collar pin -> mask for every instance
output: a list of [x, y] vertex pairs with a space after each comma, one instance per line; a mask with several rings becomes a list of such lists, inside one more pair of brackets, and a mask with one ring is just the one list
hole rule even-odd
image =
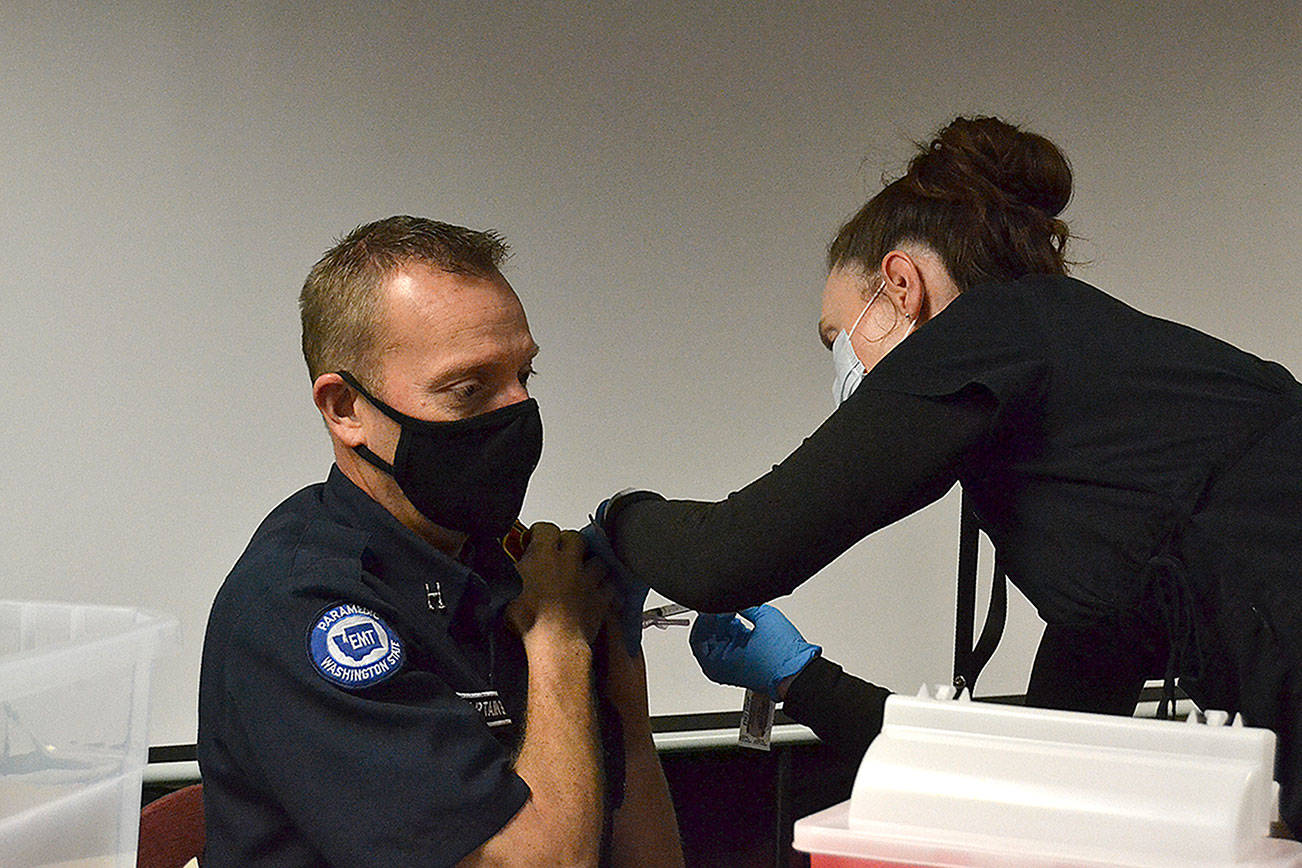
[[427, 604], [430, 610], [442, 612], [447, 609], [442, 599], [441, 588], [440, 583], [436, 581], [432, 591], [428, 582], [425, 583]]

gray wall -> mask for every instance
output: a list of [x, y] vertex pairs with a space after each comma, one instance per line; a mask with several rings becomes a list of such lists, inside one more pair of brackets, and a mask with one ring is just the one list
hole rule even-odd
[[[258, 522], [285, 495], [323, 477], [331, 458], [297, 348], [296, 290], [308, 267], [336, 236], [361, 222], [403, 211], [503, 231], [517, 251], [509, 271], [543, 349], [537, 386], [548, 434], [524, 517], [577, 525], [608, 492], [635, 484], [678, 496], [720, 498], [789, 453], [829, 412], [830, 358], [815, 339], [824, 246], [832, 232], [908, 154], [909, 144], [959, 113], [999, 113], [1056, 139], [1074, 161], [1078, 192], [1067, 214], [1080, 236], [1078, 274], [1143, 309], [1195, 325], [1302, 372], [1300, 269], [1302, 3], [914, 3], [580, 4], [67, 4], [10, 0], [0, 5], [0, 283], [7, 454], [0, 466], [0, 597], [128, 604], [172, 612], [183, 622], [183, 646], [161, 669], [152, 742], [192, 742], [198, 659], [208, 602]], [[791, 617], [847, 667], [902, 690], [948, 678], [957, 518], [954, 496], [860, 544], [782, 604]], [[677, 631], [647, 636], [654, 713], [738, 708], [740, 692], [706, 683]], [[1021, 690], [1040, 627], [1033, 612], [1017, 598], [1006, 643], [983, 685], [987, 693]]]

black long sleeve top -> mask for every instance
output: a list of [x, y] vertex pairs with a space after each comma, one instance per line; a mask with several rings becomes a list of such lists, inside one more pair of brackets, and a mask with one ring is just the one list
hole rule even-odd
[[[1277, 732], [1282, 815], [1294, 829], [1302, 825], [1302, 501], [1302, 387], [1287, 370], [1185, 326], [1143, 314], [1092, 286], [1064, 277], [1034, 276], [968, 289], [883, 358], [835, 413], [773, 470], [719, 502], [670, 500], [646, 491], [615, 499], [606, 517], [615, 550], [636, 575], [669, 598], [703, 611], [732, 611], [789, 593], [864, 536], [928, 504], [960, 481], [1010, 578], [1053, 630], [1102, 635], [1123, 654], [1168, 648], [1167, 676], [1177, 675], [1201, 706], [1242, 712], [1247, 723]], [[789, 703], [818, 732], [851, 720], [858, 731], [829, 736], [842, 743], [876, 733], [878, 695], [819, 665]], [[1108, 660], [1108, 671], [1139, 670]]]
[[[861, 538], [939, 498], [958, 480], [971, 495], [980, 522], [997, 547], [1011, 579], [1050, 624], [1095, 624], [1134, 610], [1143, 598], [1145, 578], [1202, 501], [1219, 473], [1235, 465], [1259, 439], [1302, 409], [1302, 388], [1286, 370], [1193, 329], [1140, 313], [1096, 288], [1066, 277], [1036, 276], [967, 290], [895, 348], [868, 373], [855, 393], [788, 457], [763, 476], [718, 502], [668, 500], [652, 492], [638, 492], [616, 499], [606, 519], [615, 550], [633, 572], [669, 598], [702, 611], [731, 611], [788, 594]], [[1302, 512], [1302, 486], [1294, 502], [1260, 505], [1294, 521]], [[1297, 454], [1295, 479], [1302, 480], [1302, 454]]]
[[[959, 480], [1009, 576], [1049, 625], [1045, 636], [1081, 629], [1136, 660], [1105, 660], [1107, 671], [1132, 672], [1154, 647], [1166, 647], [1168, 677], [1177, 675], [1202, 707], [1241, 711], [1248, 725], [1271, 727], [1278, 737], [1281, 813], [1293, 827], [1302, 826], [1302, 489], [1302, 386], [1284, 369], [1188, 327], [1142, 314], [1094, 287], [1063, 277], [1035, 276], [969, 289], [896, 347], [865, 376], [857, 391], [798, 448], [768, 473], [719, 502], [671, 501], [649, 491], [615, 499], [607, 518], [615, 550], [633, 572], [669, 598], [707, 612], [735, 610], [789, 593], [864, 536], [932, 502]], [[789, 695], [788, 712], [831, 741], [856, 751], [877, 733], [885, 693], [821, 663]]]
[[820, 656], [812, 659], [789, 685], [782, 710], [794, 720], [809, 727], [826, 744], [847, 757], [856, 759], [862, 756], [881, 729], [888, 690], [844, 672], [840, 665]]

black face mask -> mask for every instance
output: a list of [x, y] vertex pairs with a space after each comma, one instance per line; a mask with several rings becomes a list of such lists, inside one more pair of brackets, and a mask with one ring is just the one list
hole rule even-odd
[[424, 421], [401, 413], [371, 395], [347, 372], [337, 371], [342, 379], [402, 428], [392, 466], [363, 445], [354, 448], [358, 455], [379, 469], [393, 476], [403, 493], [426, 518], [443, 527], [464, 532], [475, 538], [501, 538], [511, 527], [522, 506], [528, 481], [540, 458], [542, 446], [542, 425], [536, 400], [529, 399], [477, 416], [449, 422]]

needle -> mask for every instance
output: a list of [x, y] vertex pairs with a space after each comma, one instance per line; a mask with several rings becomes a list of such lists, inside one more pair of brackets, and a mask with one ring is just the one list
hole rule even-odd
[[653, 625], [660, 629], [666, 629], [670, 626], [686, 626], [691, 624], [690, 619], [684, 619], [673, 618], [673, 616], [691, 611], [688, 607], [677, 604], [670, 604], [646, 610], [642, 614], [642, 623], [643, 629]]

